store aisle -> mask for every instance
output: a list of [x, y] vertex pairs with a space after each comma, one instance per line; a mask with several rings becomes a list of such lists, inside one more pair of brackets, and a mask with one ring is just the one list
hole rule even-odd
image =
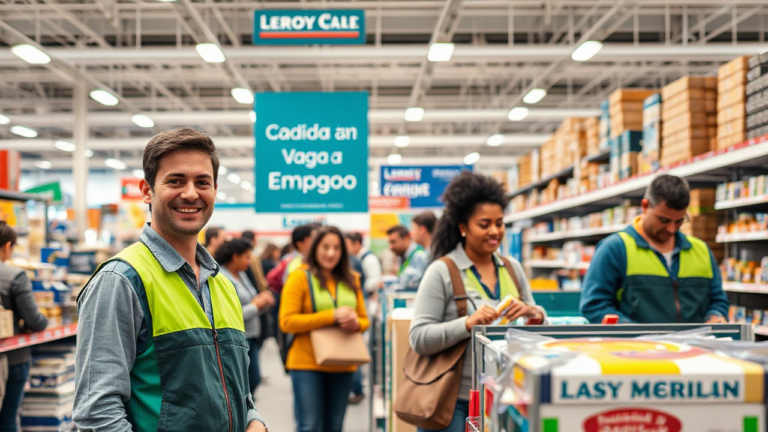
[[[293, 417], [293, 395], [289, 376], [285, 374], [279, 355], [278, 348], [273, 338], [265, 343], [261, 353], [261, 359], [262, 373], [269, 378], [259, 387], [256, 404], [259, 411], [268, 423], [270, 432], [295, 432], [295, 423]], [[344, 432], [368, 432], [369, 414], [369, 400], [367, 399], [355, 406], [350, 406], [346, 414]]]

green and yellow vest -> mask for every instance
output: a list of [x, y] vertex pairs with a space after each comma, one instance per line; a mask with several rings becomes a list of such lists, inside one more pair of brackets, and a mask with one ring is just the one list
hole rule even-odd
[[409, 255], [401, 264], [396, 274], [396, 276], [400, 276], [410, 264], [411, 261], [414, 256], [417, 252], [425, 250], [419, 245], [417, 245], [414, 249]]
[[141, 303], [148, 331], [148, 341], [138, 353], [130, 374], [131, 396], [126, 405], [126, 411], [134, 432], [208, 431], [215, 432], [245, 432], [250, 394], [248, 387], [247, 360], [248, 343], [245, 335], [241, 304], [233, 284], [224, 276], [220, 274], [208, 280], [214, 320], [213, 327], [201, 306], [176, 272], [166, 272], [144, 243], [138, 242], [122, 251], [110, 261], [119, 260], [129, 264], [138, 274], [140, 280], [132, 283]]
[[321, 286], [319, 279], [306, 269], [307, 280], [310, 281], [310, 290], [311, 302], [314, 312], [318, 312], [328, 310], [332, 310], [342, 306], [346, 306], [356, 310], [357, 308], [357, 296], [355, 290], [343, 282], [337, 283], [336, 290], [336, 294], [335, 298], [331, 295], [329, 290]]
[[638, 247], [636, 240], [628, 232], [619, 232], [626, 248], [627, 270], [624, 286], [619, 289], [617, 297], [620, 312], [636, 322], [645, 324], [660, 323], [701, 323], [705, 321], [710, 298], [710, 286], [714, 271], [707, 245], [702, 241], [694, 237], [686, 236], [692, 247], [680, 252], [677, 280], [672, 279], [666, 267], [652, 249]]
[[503, 300], [508, 294], [517, 299], [521, 298], [520, 296], [518, 288], [515, 284], [513, 279], [507, 270], [506, 266], [502, 264], [498, 266], [498, 273], [500, 293], [498, 299], [491, 299], [483, 287], [481, 282], [472, 270], [471, 268], [465, 270], [465, 275], [464, 280], [465, 284], [465, 288], [479, 293], [483, 300]]

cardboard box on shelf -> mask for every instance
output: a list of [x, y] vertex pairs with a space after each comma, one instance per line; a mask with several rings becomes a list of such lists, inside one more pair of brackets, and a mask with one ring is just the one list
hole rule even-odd
[[706, 112], [707, 111], [706, 101], [702, 100], [684, 100], [684, 101], [673, 106], [666, 103], [666, 102], [662, 104], [662, 120], [665, 121], [690, 112]]
[[707, 111], [707, 125], [710, 126], [717, 126], [718, 124], [716, 111], [712, 110], [714, 111]]
[[746, 141], [747, 137], [745, 132], [738, 132], [731, 135], [722, 137], [718, 137], [718, 142], [717, 149], [726, 149], [732, 146], [740, 143]]
[[749, 69], [749, 57], [743, 56], [735, 59], [724, 65], [719, 68], [718, 73], [718, 80], [721, 81], [726, 78], [730, 77], [738, 72], [743, 72], [746, 76], [746, 74]]
[[723, 79], [719, 81], [717, 87], [718, 93], [723, 93], [736, 87], [741, 86], [746, 86], [748, 81], [746, 71], [742, 73], [736, 73]]
[[6, 338], [14, 336], [14, 322], [13, 311], [8, 309], [0, 309], [0, 339]]
[[671, 108], [681, 104], [688, 103], [692, 101], [706, 101], [706, 92], [703, 88], [701, 89], [688, 89], [669, 98], [664, 100], [665, 106]]
[[697, 77], [685, 76], [663, 87], [661, 93], [662, 98], [666, 101], [678, 94], [690, 89], [705, 89], [706, 85], [706, 78], [702, 77]]
[[688, 112], [677, 117], [664, 121], [663, 135], [668, 136], [686, 129], [693, 128], [707, 128], [707, 112]]
[[698, 127], [696, 128], [689, 128], [676, 132], [667, 133], [667, 130], [663, 135], [663, 139], [666, 144], [667, 141], [672, 142], [676, 142], [689, 140], [696, 139], [705, 139], [710, 137], [709, 131], [707, 127]]
[[631, 112], [638, 112], [642, 111], [644, 100], [638, 101], [623, 101], [610, 105], [610, 113], [611, 117], [622, 113]]
[[715, 75], [710, 77], [705, 77], [705, 89], [710, 90], [717, 91], [718, 85], [718, 79]]
[[724, 92], [719, 93], [718, 99], [717, 106], [718, 111], [730, 106], [737, 104], [744, 104], [746, 100], [746, 85], [741, 85]]
[[742, 119], [737, 119], [732, 121], [720, 124], [718, 127], [718, 138], [724, 138], [736, 134], [746, 134], [747, 130], [745, 121]]
[[620, 102], [628, 102], [637, 101], [641, 102], [653, 94], [658, 92], [654, 90], [640, 89], [618, 89], [609, 96], [610, 106]]

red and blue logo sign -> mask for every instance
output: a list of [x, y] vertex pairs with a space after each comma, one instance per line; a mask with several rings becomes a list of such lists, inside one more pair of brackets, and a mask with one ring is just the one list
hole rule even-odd
[[336, 45], [344, 45], [365, 44], [366, 39], [364, 10], [264, 10], [255, 11], [253, 45], [309, 45], [313, 44]]

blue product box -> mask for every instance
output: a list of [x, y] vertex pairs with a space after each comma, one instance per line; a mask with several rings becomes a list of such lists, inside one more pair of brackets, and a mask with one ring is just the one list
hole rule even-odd
[[68, 301], [71, 295], [71, 288], [61, 282], [45, 282], [38, 280], [32, 280], [31, 283], [33, 292], [49, 292], [53, 294], [53, 299], [54, 303], [60, 304]]
[[619, 143], [619, 151], [621, 154], [633, 152], [638, 152], [642, 151], [642, 144], [643, 132], [639, 131], [625, 131], [618, 137]]

